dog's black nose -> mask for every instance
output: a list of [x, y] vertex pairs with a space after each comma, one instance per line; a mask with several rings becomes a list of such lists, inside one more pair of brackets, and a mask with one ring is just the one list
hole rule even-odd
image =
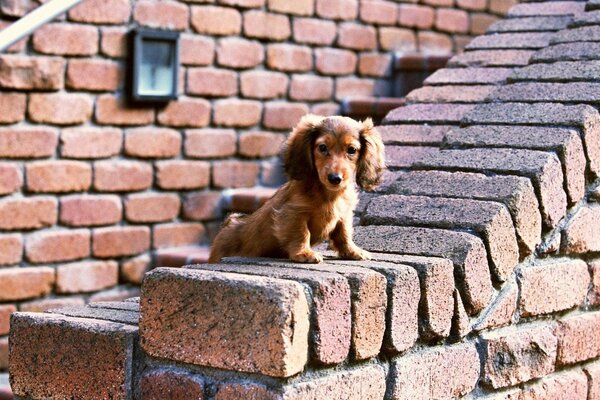
[[342, 179], [340, 175], [332, 173], [328, 175], [328, 181], [332, 184], [337, 185], [341, 183]]

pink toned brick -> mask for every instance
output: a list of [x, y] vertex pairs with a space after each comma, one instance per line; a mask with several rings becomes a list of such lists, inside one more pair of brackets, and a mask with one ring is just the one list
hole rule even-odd
[[158, 400], [166, 398], [173, 399], [181, 399], [192, 398], [200, 400], [205, 399], [204, 394], [204, 383], [202, 379], [184, 371], [154, 369], [144, 372], [140, 380], [140, 390], [142, 398], [150, 400]]
[[174, 161], [161, 161], [156, 163], [156, 173], [157, 185], [162, 189], [172, 189], [179, 190], [198, 189], [208, 186], [210, 178], [210, 163], [202, 161], [172, 160]]
[[205, 37], [187, 34], [183, 34], [180, 39], [180, 60], [183, 65], [208, 65], [212, 63], [214, 59], [215, 49], [215, 43], [214, 39]]
[[0, 335], [8, 335], [10, 328], [10, 316], [12, 313], [18, 311], [14, 305], [9, 304], [7, 305], [0, 305]]
[[359, 56], [358, 70], [360, 74], [364, 76], [379, 77], [385, 77], [390, 75], [392, 66], [392, 59], [391, 55], [387, 54], [373, 53], [364, 53]]
[[104, 125], [143, 125], [152, 123], [154, 120], [154, 111], [150, 108], [133, 108], [125, 105], [122, 99], [110, 94], [106, 94], [98, 97], [96, 102], [95, 117], [97, 123]]
[[[219, 3], [225, 5], [234, 6], [238, 6], [241, 8], [262, 8], [266, 4], [266, 0], [220, 0]], [[212, 2], [212, 0], [200, 0], [200, 2]]]
[[57, 220], [57, 201], [55, 197], [50, 197], [38, 196], [40, 197], [22, 198], [8, 198], [0, 200], [0, 229], [8, 230], [31, 229], [46, 227], [54, 225]]
[[175, 2], [151, 1], [143, 0], [135, 3], [135, 7], [133, 15], [133, 19], [142, 26], [172, 30], [187, 30], [189, 23], [189, 10], [186, 4]]
[[124, 203], [125, 207], [125, 215], [128, 220], [132, 222], [141, 222], [145, 223], [154, 222], [162, 222], [172, 220], [178, 216], [180, 207], [180, 199], [176, 194], [158, 193], [144, 193], [142, 194], [132, 195], [126, 198]]
[[238, 68], [252, 68], [263, 62], [264, 58], [264, 52], [263, 47], [258, 41], [238, 38], [227, 38], [219, 40], [217, 47], [217, 61], [219, 65], [227, 67]]
[[15, 93], [0, 93], [0, 109], [4, 110], [0, 117], [0, 124], [6, 124], [15, 123], [19, 122], [23, 120], [25, 116], [26, 104], [26, 98], [25, 94]]
[[0, 163], [0, 195], [3, 195], [13, 193], [17, 191], [21, 188], [23, 183], [23, 179], [22, 174], [20, 169], [17, 165], [8, 163]]
[[375, 28], [371, 26], [357, 24], [357, 23], [348, 22], [340, 24], [338, 31], [338, 38], [337, 42], [340, 47], [356, 50], [373, 50], [377, 48], [377, 32]]
[[122, 134], [121, 130], [113, 128], [80, 127], [63, 129], [60, 136], [61, 150], [61, 156], [67, 158], [104, 158], [113, 156], [119, 153], [121, 149], [122, 138]]
[[58, 90], [64, 87], [64, 72], [66, 63], [64, 59], [56, 57], [34, 57], [18, 55], [3, 55], [0, 64], [0, 87], [7, 88], [20, 89]]
[[284, 96], [287, 91], [289, 79], [285, 74], [277, 72], [265, 71], [249, 71], [241, 73], [240, 78], [241, 93], [245, 97], [263, 99], [270, 99]]
[[53, 155], [57, 146], [58, 138], [58, 132], [55, 128], [37, 127], [11, 127], [7, 128], [0, 128], [0, 157], [11, 158], [36, 158], [47, 157]]
[[245, 36], [259, 39], [279, 41], [288, 39], [291, 35], [291, 31], [290, 22], [287, 16], [283, 15], [256, 10], [252, 10], [244, 13], [243, 20], [244, 32]]
[[205, 237], [206, 231], [203, 225], [199, 223], [173, 223], [169, 224], [165, 224], [155, 225], [153, 228], [153, 248], [175, 247], [189, 245], [198, 245]]
[[330, 45], [334, 42], [337, 32], [336, 24], [332, 21], [309, 18], [295, 18], [293, 22], [293, 35], [295, 42], [307, 44], [320, 45]]
[[535, 400], [558, 399], [585, 400], [591, 399], [587, 395], [587, 380], [585, 374], [578, 369], [573, 371], [560, 372], [548, 376], [524, 388], [519, 395], [519, 400]]
[[212, 182], [215, 187], [220, 188], [229, 188], [250, 187], [256, 185], [259, 172], [259, 164], [254, 162], [232, 160], [230, 161], [218, 161], [213, 163], [212, 176]]
[[121, 200], [118, 196], [112, 195], [73, 195], [60, 198], [60, 222], [65, 225], [70, 226], [92, 226], [116, 224], [122, 220], [122, 207]]
[[215, 191], [205, 191], [194, 193], [185, 196], [183, 206], [183, 214], [186, 219], [203, 221], [206, 220], [213, 220], [221, 216], [220, 202], [221, 200], [221, 192]]
[[71, 59], [68, 64], [66, 85], [69, 88], [77, 90], [94, 91], [115, 91], [121, 86], [122, 72], [118, 64], [112, 61], [91, 59]]
[[600, 327], [600, 312], [593, 312], [575, 316], [569, 317], [559, 320], [555, 333], [558, 339], [558, 353], [556, 361], [557, 365], [564, 365], [576, 363], [590, 359], [597, 358], [600, 354], [600, 341], [595, 334]]
[[398, 13], [398, 6], [395, 2], [380, 0], [369, 0], [360, 2], [360, 19], [364, 22], [371, 24], [388, 25], [395, 25]]
[[234, 99], [225, 99], [214, 102], [214, 114], [213, 118], [215, 124], [228, 127], [248, 127], [256, 125], [260, 121], [262, 110], [262, 104], [258, 101]]
[[151, 260], [150, 256], [146, 254], [142, 254], [142, 255], [135, 257], [129, 259], [121, 263], [121, 266], [119, 275], [121, 280], [130, 283], [137, 285], [141, 285], [143, 280], [144, 275], [151, 266]]
[[78, 5], [69, 11], [68, 16], [70, 20], [80, 22], [98, 24], [123, 24], [128, 22], [131, 15], [131, 3], [127, 0], [89, 0]]
[[214, 97], [223, 96], [231, 96], [236, 94], [238, 89], [237, 76], [235, 72], [226, 69], [208, 68], [189, 68], [187, 75], [187, 90], [189, 94]]
[[0, 265], [6, 265], [15, 264], [19, 263], [22, 259], [23, 249], [23, 237], [19, 234], [0, 234]]
[[182, 140], [179, 132], [175, 130], [166, 128], [139, 128], [126, 131], [124, 148], [127, 155], [135, 157], [148, 158], [165, 158], [174, 157], [179, 154]]
[[600, 250], [600, 227], [595, 222], [600, 216], [600, 205], [592, 204], [583, 207], [577, 211], [564, 230], [563, 235], [563, 241], [566, 252], [570, 254], [579, 254], [591, 252], [595, 252]]
[[435, 32], [424, 32], [418, 32], [417, 36], [417, 40], [419, 44], [419, 51], [424, 52], [440, 53], [445, 54], [450, 54], [453, 49], [453, 44], [451, 39], [449, 35], [444, 34]]
[[600, 305], [600, 260], [593, 260], [588, 262], [589, 270], [591, 274], [591, 284], [590, 289], [588, 293], [588, 303], [593, 306]]
[[267, 57], [266, 62], [269, 68], [282, 71], [295, 72], [307, 71], [311, 69], [313, 65], [311, 48], [310, 47], [287, 44], [272, 44], [267, 47]]
[[43, 161], [27, 164], [25, 169], [26, 173], [27, 189], [33, 192], [64, 192], [83, 191], [90, 188], [92, 179], [92, 169], [89, 163], [77, 161], [58, 160], [54, 161]]
[[369, 97], [375, 95], [375, 82], [371, 79], [365, 79], [350, 77], [345, 78], [336, 78], [336, 91], [335, 95], [336, 99], [340, 101], [346, 98], [355, 97]]
[[312, 15], [314, 11], [314, 0], [300, 0], [292, 2], [285, 0], [268, 0], [268, 6], [269, 10], [284, 14], [303, 15]]
[[69, 230], [47, 231], [37, 232], [27, 237], [25, 245], [25, 255], [29, 262], [36, 263], [44, 263], [66, 261], [76, 260], [84, 258], [90, 255], [90, 231], [86, 229], [79, 229], [75, 230]]
[[206, 128], [208, 129], [190, 130], [186, 131], [184, 149], [186, 156], [191, 157], [205, 158], [226, 157], [235, 154], [237, 140], [235, 131], [231, 129], [218, 129]]
[[127, 39], [126, 41], [127, 30], [122, 28], [101, 28], [101, 35], [100, 48], [103, 55], [114, 58], [121, 58], [126, 56]]
[[316, 62], [316, 70], [321, 73], [327, 75], [346, 75], [351, 74], [355, 71], [357, 63], [357, 57], [354, 52], [347, 50], [331, 48], [323, 48], [315, 50]]
[[435, 10], [430, 7], [414, 4], [400, 4], [399, 9], [398, 22], [400, 26], [409, 28], [428, 29], [432, 28], [435, 18]]
[[293, 100], [318, 101], [316, 100], [327, 100], [331, 98], [333, 94], [333, 79], [326, 77], [322, 77], [315, 75], [294, 75], [291, 83], [289, 96]]
[[441, 31], [455, 33], [467, 33], [469, 30], [469, 15], [466, 11], [441, 8], [436, 11], [435, 27]]
[[51, 292], [55, 277], [55, 272], [53, 268], [45, 267], [34, 267], [20, 268], [4, 268], [0, 269], [0, 285], [3, 289], [0, 293], [0, 301], [4, 302], [9, 301], [22, 300], [44, 296]]
[[90, 261], [60, 265], [56, 271], [56, 292], [66, 294], [91, 292], [113, 287], [118, 283], [118, 264], [114, 261]]
[[416, 49], [416, 40], [414, 32], [409, 29], [389, 27], [383, 27], [379, 29], [379, 39], [380, 47], [385, 50], [389, 50], [407, 52], [414, 52]]
[[93, 101], [91, 97], [85, 94], [73, 93], [54, 93], [50, 94], [31, 94], [29, 98], [28, 113], [29, 117], [36, 122], [63, 125], [81, 124], [91, 119], [93, 105]]
[[269, 129], [286, 130], [293, 128], [298, 123], [302, 116], [308, 113], [308, 105], [301, 103], [272, 102], [266, 104], [265, 107], [263, 119], [263, 125]]
[[98, 228], [93, 231], [92, 242], [93, 255], [100, 258], [125, 256], [130, 255], [135, 255], [147, 251], [150, 247], [150, 231], [149, 227], [143, 226], [138, 227], [120, 227]]
[[82, 307], [86, 304], [83, 298], [72, 296], [73, 297], [43, 299], [41, 300], [35, 300], [21, 303], [19, 309], [24, 312], [43, 312], [48, 311], [53, 309], [57, 309], [65, 307]]
[[153, 175], [152, 167], [147, 163], [132, 161], [99, 161], [94, 164], [94, 169], [95, 173], [94, 180], [94, 188], [99, 191], [135, 191], [147, 189], [152, 185]]
[[167, 106], [158, 113], [157, 118], [159, 124], [174, 127], [203, 127], [208, 125], [210, 121], [211, 105], [207, 100], [181, 97], [178, 100], [170, 102]]
[[213, 6], [192, 6], [191, 22], [192, 26], [196, 32], [203, 34], [228, 36], [229, 35], [236, 35], [241, 32], [242, 22], [242, 18], [240, 12], [233, 8]]
[[239, 152], [242, 156], [249, 157], [267, 157], [277, 155], [281, 150], [281, 148], [285, 139], [285, 136], [280, 134], [268, 132], [254, 131], [241, 133], [239, 141]]
[[316, 0], [316, 14], [320, 17], [328, 19], [343, 20], [350, 20], [355, 19], [358, 15], [359, 2], [356, 0]]
[[34, 33], [32, 41], [34, 50], [45, 54], [68, 55], [72, 56], [93, 55], [98, 52], [99, 35], [96, 27], [85, 25], [80, 25], [61, 23], [52, 23], [43, 26]]

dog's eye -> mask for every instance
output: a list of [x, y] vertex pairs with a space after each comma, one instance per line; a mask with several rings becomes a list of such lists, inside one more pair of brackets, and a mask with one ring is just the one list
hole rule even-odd
[[318, 149], [321, 153], [326, 154], [328, 150], [326, 145], [324, 144], [319, 144], [318, 147]]
[[349, 146], [347, 150], [347, 153], [351, 155], [354, 155], [357, 151], [357, 149], [355, 147], [351, 146]]

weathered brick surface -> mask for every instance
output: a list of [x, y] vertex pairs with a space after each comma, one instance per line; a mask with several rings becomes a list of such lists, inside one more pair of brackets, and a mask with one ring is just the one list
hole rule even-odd
[[276, 101], [274, 102], [270, 102], [265, 104], [263, 116], [263, 125], [270, 129], [287, 130], [293, 128], [300, 121], [301, 117], [308, 113], [308, 105], [301, 103], [289, 103]]
[[182, 190], [202, 188], [208, 186], [210, 177], [210, 163], [203, 161], [187, 161], [172, 160], [168, 161], [161, 161], [156, 163], [156, 182], [159, 187], [163, 189], [173, 189]]
[[359, 12], [361, 20], [368, 23], [372, 23], [380, 25], [394, 25], [398, 17], [398, 7], [394, 2], [386, 1], [369, 0], [361, 3]]
[[14, 301], [23, 300], [31, 298], [42, 297], [51, 292], [55, 279], [55, 272], [53, 268], [47, 267], [34, 267], [22, 268], [17, 267], [13, 268], [4, 268], [0, 269], [0, 282], [3, 290], [0, 294], [0, 300], [4, 302], [9, 301]]
[[571, 17], [565, 16], [557, 16], [537, 17], [528, 17], [500, 20], [489, 27], [489, 32], [512, 32], [535, 31], [556, 31], [565, 29], [572, 19]]
[[219, 100], [214, 103], [214, 109], [213, 120], [215, 124], [228, 127], [249, 127], [257, 124], [260, 120], [263, 106], [260, 102], [252, 100], [230, 99], [222, 99], [224, 100]]
[[31, 234], [26, 240], [25, 247], [25, 255], [28, 260], [33, 263], [46, 263], [51, 262], [75, 260], [84, 258], [90, 255], [90, 232], [86, 229], [79, 229], [77, 230], [42, 231]]
[[75, 128], [67, 128], [62, 130], [60, 135], [61, 151], [61, 155], [66, 158], [104, 158], [116, 155], [120, 152], [122, 144], [122, 134], [121, 130], [113, 128], [79, 127]]
[[251, 10], [244, 13], [243, 18], [243, 22], [244, 32], [246, 36], [261, 39], [274, 40], [276, 41], [288, 39], [291, 35], [291, 31], [290, 22], [287, 16], [255, 10]]
[[576, 2], [564, 1], [551, 2], [553, 3], [543, 5], [541, 4], [517, 4], [508, 11], [508, 16], [514, 17], [535, 16], [571, 15], [583, 12], [585, 8], [585, 4]]
[[204, 239], [206, 231], [203, 225], [198, 223], [173, 223], [169, 224], [162, 224], [153, 226], [152, 238], [153, 248], [171, 247], [198, 244]]
[[501, 49], [514, 49], [525, 50], [530, 49], [534, 50], [543, 48], [547, 46], [553, 36], [553, 33], [547, 32], [536, 32], [532, 33], [498, 33], [491, 35], [477, 37], [466, 46], [467, 50]]
[[240, 74], [240, 90], [243, 96], [252, 98], [267, 99], [281, 97], [287, 92], [289, 79], [284, 73], [261, 71], [248, 71]]
[[266, 51], [266, 63], [269, 68], [280, 71], [297, 72], [302, 72], [310, 70], [313, 66], [313, 58], [311, 48], [305, 46], [286, 44], [272, 44], [267, 46]]
[[87, 226], [108, 225], [118, 223], [122, 217], [122, 207], [121, 200], [118, 196], [112, 195], [73, 195], [60, 198], [60, 222], [65, 225], [72, 226]]
[[219, 65], [228, 67], [239, 68], [252, 68], [263, 62], [264, 58], [264, 49], [258, 41], [235, 38], [220, 39], [217, 46], [217, 61]]
[[518, 261], [518, 247], [511, 218], [506, 208], [496, 203], [463, 199], [445, 199], [420, 196], [386, 195], [372, 200], [362, 218], [363, 223], [381, 225], [419, 226], [450, 229], [471, 229], [481, 235], [486, 244], [489, 256], [492, 263], [491, 268], [497, 279], [504, 281], [513, 271]]
[[450, 84], [498, 84], [503, 83], [512, 71], [512, 69], [506, 68], [445, 68], [435, 72], [426, 79], [425, 83], [429, 85]]
[[428, 29], [432, 27], [435, 20], [435, 8], [414, 4], [400, 4], [398, 14], [398, 23], [404, 27], [413, 28]]
[[383, 124], [410, 123], [421, 123], [444, 124], [457, 124], [461, 121], [462, 117], [474, 108], [474, 105], [448, 104], [414, 104], [392, 110], [385, 118]]
[[359, 56], [358, 70], [361, 75], [375, 77], [387, 77], [391, 75], [391, 71], [392, 59], [389, 54], [369, 53], [364, 53]]
[[347, 75], [353, 73], [356, 67], [357, 61], [357, 57], [352, 51], [333, 48], [320, 48], [315, 50], [315, 67], [317, 71], [325, 75]]
[[527, 65], [534, 52], [530, 50], [474, 50], [457, 55], [450, 59], [448, 63], [448, 67], [510, 67]]
[[10, 327], [10, 315], [17, 311], [16, 306], [11, 304], [7, 304], [9, 305], [4, 305], [0, 306], [0, 334], [5, 335], [9, 333]]
[[[144, 282], [141, 304], [140, 334], [142, 347], [150, 354], [164, 358], [225, 369], [260, 373], [271, 376], [282, 377], [294, 375], [302, 370], [307, 360], [309, 324], [309, 310], [303, 287], [298, 283], [276, 279], [196, 270], [171, 270], [160, 268], [148, 274]], [[196, 313], [193, 308], [181, 308], [182, 302], [188, 303], [192, 299], [202, 313]], [[198, 335], [204, 337], [201, 347], [195, 340]], [[174, 346], [168, 345], [175, 339], [179, 345]], [[184, 312], [171, 313], [169, 309], [176, 309]]]
[[235, 95], [238, 90], [237, 76], [233, 71], [208, 67], [209, 68], [189, 68], [187, 74], [187, 92], [190, 94], [214, 97], [227, 96]]
[[183, 34], [180, 39], [180, 59], [182, 64], [187, 65], [208, 65], [212, 63], [214, 59], [215, 47], [215, 41], [210, 38], [196, 36], [187, 34]]
[[95, 116], [96, 122], [103, 125], [142, 125], [152, 123], [154, 120], [154, 112], [152, 109], [144, 108], [135, 108], [127, 107], [123, 102], [123, 100], [116, 97], [113, 95], [107, 94], [98, 97], [96, 101]]
[[600, 205], [592, 204], [583, 207], [577, 211], [563, 231], [563, 242], [564, 250], [568, 253], [575, 254], [579, 254], [598, 251], [600, 246], [598, 227], [595, 222], [600, 214]]
[[175, 194], [163, 193], [144, 193], [129, 196], [124, 200], [125, 211], [125, 215], [128, 220], [132, 222], [159, 222], [172, 220], [179, 214], [180, 204], [179, 196]]
[[358, 50], [373, 50], [377, 48], [377, 32], [375, 28], [371, 26], [367, 26], [350, 22], [344, 22], [346, 23], [341, 23], [338, 29], [338, 37], [337, 42], [340, 47]]
[[193, 6], [191, 9], [191, 24], [195, 31], [202, 34], [216, 35], [223, 36], [240, 34], [242, 26], [242, 18], [240, 12], [233, 8], [228, 7], [206, 6]]
[[66, 63], [63, 59], [56, 57], [34, 57], [19, 55], [2, 55], [0, 58], [0, 87], [18, 89], [58, 90], [64, 87], [64, 74]]
[[308, 18], [294, 18], [293, 25], [293, 37], [296, 42], [317, 45], [331, 45], [335, 39], [337, 30], [334, 22], [324, 20]]
[[0, 228], [6, 230], [31, 229], [51, 226], [56, 223], [58, 214], [56, 198], [43, 196], [29, 198], [8, 198], [0, 200]]
[[589, 304], [593, 306], [596, 306], [600, 304], [600, 264], [599, 260], [592, 260], [588, 262], [589, 269], [591, 276], [591, 284], [587, 299]]
[[184, 197], [183, 208], [183, 215], [186, 219], [197, 220], [210, 220], [218, 218], [221, 216], [220, 202], [221, 196], [220, 192], [216, 191], [205, 191], [190, 194]]
[[16, 93], [2, 93], [0, 96], [0, 106], [4, 111], [2, 115], [0, 115], [0, 123], [5, 124], [17, 123], [23, 120], [25, 116], [26, 104], [26, 97], [24, 94]]
[[4, 234], [0, 236], [0, 265], [4, 265], [15, 264], [19, 263], [22, 259], [23, 247], [23, 240], [21, 234]]
[[590, 282], [590, 277], [585, 262], [578, 260], [564, 260], [539, 261], [533, 266], [522, 269], [518, 280], [520, 289], [519, 307], [522, 316], [530, 316], [551, 313], [572, 308], [582, 304], [585, 300]]
[[508, 324], [511, 322], [517, 308], [517, 301], [519, 292], [517, 284], [511, 282], [504, 285], [503, 287], [487, 309], [482, 312], [480, 317], [472, 326], [473, 330], [478, 331]]
[[202, 400], [204, 399], [204, 384], [203, 380], [187, 372], [183, 371], [163, 369], [152, 369], [144, 372], [140, 380], [140, 391], [142, 398], [152, 400], [158, 400], [166, 398], [177, 400], [183, 400], [191, 398]]
[[51, 23], [44, 26], [34, 32], [32, 41], [34, 49], [41, 53], [59, 55], [72, 55], [76, 56], [89, 55], [95, 55], [98, 51], [98, 43], [99, 36], [97, 28], [92, 26], [60, 23]]
[[116, 27], [118, 28], [102, 28], [101, 33], [100, 48], [103, 55], [114, 58], [121, 58], [125, 57], [126, 53], [127, 44], [126, 37], [127, 29]]
[[143, 26], [173, 30], [184, 30], [188, 28], [189, 22], [189, 10], [186, 5], [175, 2], [156, 2], [143, 0], [136, 3], [133, 13], [133, 20]]
[[558, 339], [558, 344], [557, 365], [571, 364], [598, 357], [600, 354], [600, 343], [597, 339], [595, 332], [597, 332], [600, 322], [600, 313], [594, 312], [566, 318], [559, 320], [555, 333]]
[[144, 276], [150, 266], [151, 262], [150, 256], [146, 254], [142, 254], [142, 255], [135, 257], [129, 259], [121, 263], [119, 271], [119, 280], [137, 285], [141, 285]]
[[83, 307], [85, 304], [84, 298], [73, 296], [72, 297], [56, 298], [45, 299], [39, 300], [35, 300], [24, 302], [20, 304], [19, 310], [25, 312], [45, 312], [54, 309], [59, 309], [65, 307]]
[[38, 193], [83, 191], [88, 189], [91, 185], [92, 175], [92, 169], [90, 164], [85, 162], [77, 161], [57, 160], [59, 161], [40, 161], [28, 164], [26, 166], [25, 172], [28, 190]]
[[58, 266], [56, 272], [56, 291], [59, 293], [75, 293], [96, 291], [114, 286], [118, 283], [118, 264], [114, 261], [92, 261], [76, 263], [66, 264]]
[[359, 5], [357, 0], [316, 0], [316, 14], [320, 17], [328, 19], [345, 20], [351, 20], [357, 18]]
[[54, 93], [50, 94], [32, 94], [29, 96], [28, 115], [34, 122], [47, 123], [59, 125], [66, 125], [81, 124], [90, 120], [92, 113], [93, 105], [93, 101], [91, 97], [85, 94], [73, 93]]
[[173, 157], [179, 154], [182, 140], [179, 132], [175, 130], [166, 128], [136, 128], [126, 132], [124, 144], [124, 149], [126, 154], [134, 157], [147, 158], [166, 158]]
[[268, 132], [256, 131], [241, 133], [239, 140], [239, 153], [246, 157], [267, 157], [276, 155], [280, 152], [286, 136], [280, 134]]
[[100, 0], [91, 0], [81, 4], [71, 9], [68, 14], [69, 19], [73, 21], [98, 24], [120, 24], [128, 22], [131, 15], [131, 4], [126, 0], [110, 0], [106, 1]]
[[[133, 391], [130, 374], [133, 360], [134, 344], [137, 337], [137, 327], [104, 321], [66, 317], [53, 314], [42, 315], [30, 313], [19, 313], [14, 316], [11, 322], [11, 363], [10, 367], [11, 385], [15, 395], [25, 397], [75, 397], [127, 399], [131, 397]], [[98, 368], [89, 369], [89, 364], [95, 364]], [[71, 376], [69, 380], [64, 379], [65, 375]]]
[[413, 31], [409, 29], [388, 27], [381, 27], [379, 30], [379, 40], [381, 48], [387, 51], [393, 51], [410, 53], [416, 51], [416, 44], [418, 39], [422, 45], [421, 48], [425, 51], [427, 51], [427, 47], [434, 47], [435, 36], [420, 35], [419, 38], [415, 38], [415, 35]]
[[485, 358], [484, 362], [483, 383], [497, 389], [503, 387], [511, 386], [553, 373], [557, 350], [557, 339], [553, 334], [554, 325], [550, 322], [538, 325], [523, 325], [512, 331], [502, 330], [482, 335]]
[[434, 398], [439, 399], [449, 399], [461, 397], [474, 389], [480, 374], [480, 359], [474, 344], [468, 343], [450, 346], [438, 347], [427, 349], [400, 357], [392, 362], [388, 379], [391, 385], [390, 390], [391, 398], [398, 399]]
[[539, 62], [568, 61], [575, 61], [596, 60], [599, 58], [597, 52], [600, 48], [600, 43], [594, 42], [581, 42], [579, 43], [563, 43], [549, 46], [539, 51], [532, 57], [532, 61]]
[[[66, 78], [66, 86], [72, 89], [78, 90], [97, 91], [114, 91], [120, 87], [123, 73], [120, 69], [119, 64], [112, 61], [88, 59], [74, 59], [69, 61]], [[101, 75], [102, 79], [98, 79]]]
[[150, 187], [153, 179], [152, 172], [152, 168], [149, 164], [141, 162], [124, 160], [116, 161], [99, 161], [94, 164], [94, 188], [99, 191], [137, 191], [146, 189]]
[[23, 178], [22, 173], [18, 165], [13, 164], [9, 163], [0, 163], [0, 194], [3, 195], [12, 193], [18, 191], [22, 187], [23, 183]]
[[408, 144], [425, 145], [430, 144], [437, 145], [441, 144], [446, 133], [452, 129], [452, 126], [411, 125], [382, 125], [377, 128], [383, 140], [386, 145], [401, 144]]
[[[158, 124], [175, 127], [204, 127], [210, 123], [211, 104], [207, 101], [203, 99], [196, 99], [180, 97], [176, 102], [171, 102], [162, 110], [158, 113], [157, 118]], [[188, 69], [188, 74], [191, 72]]]
[[125, 255], [135, 255], [147, 250], [150, 248], [150, 228], [146, 226], [135, 227], [130, 225], [126, 227], [111, 227], [94, 229], [92, 237], [92, 247], [93, 255], [100, 258], [124, 256]]
[[575, 400], [587, 400], [587, 382], [585, 374], [581, 371], [574, 370], [574, 371], [563, 372], [550, 375], [542, 379], [538, 382], [524, 388], [519, 396], [519, 399], [528, 400], [555, 399], [560, 399], [567, 398]]
[[257, 181], [260, 167], [258, 163], [249, 161], [243, 161], [228, 160], [224, 161], [218, 161], [213, 163], [212, 172], [212, 185], [218, 188], [228, 188], [251, 187], [255, 185]]
[[191, 130], [187, 130], [185, 133], [184, 152], [188, 157], [209, 158], [226, 157], [235, 154], [236, 150], [236, 145], [237, 139], [235, 131], [231, 129], [209, 129]]
[[600, 367], [598, 362], [586, 365], [583, 369], [588, 379], [588, 398], [593, 399], [597, 398], [600, 393]]
[[58, 138], [58, 133], [56, 129], [43, 127], [8, 127], [6, 128], [0, 128], [0, 156], [7, 158], [43, 158], [53, 155], [57, 146]]
[[549, 82], [556, 82], [572, 80], [574, 81], [585, 80], [593, 80], [600, 70], [600, 61], [565, 61], [548, 64], [541, 63], [539, 64], [532, 64], [519, 69], [515, 69], [509, 79], [509, 81], [529, 81], [531, 80]]
[[424, 103], [439, 103], [448, 102], [477, 103], [483, 101], [495, 90], [495, 86], [491, 85], [475, 85], [471, 86], [448, 85], [444, 86], [427, 86], [414, 90], [407, 96], [407, 100], [411, 102]]

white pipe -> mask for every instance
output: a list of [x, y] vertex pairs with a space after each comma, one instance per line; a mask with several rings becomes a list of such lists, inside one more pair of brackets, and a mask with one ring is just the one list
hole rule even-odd
[[35, 31], [41, 26], [52, 20], [61, 14], [67, 11], [83, 0], [52, 0], [35, 9], [0, 32], [0, 52], [2, 52], [13, 44]]

